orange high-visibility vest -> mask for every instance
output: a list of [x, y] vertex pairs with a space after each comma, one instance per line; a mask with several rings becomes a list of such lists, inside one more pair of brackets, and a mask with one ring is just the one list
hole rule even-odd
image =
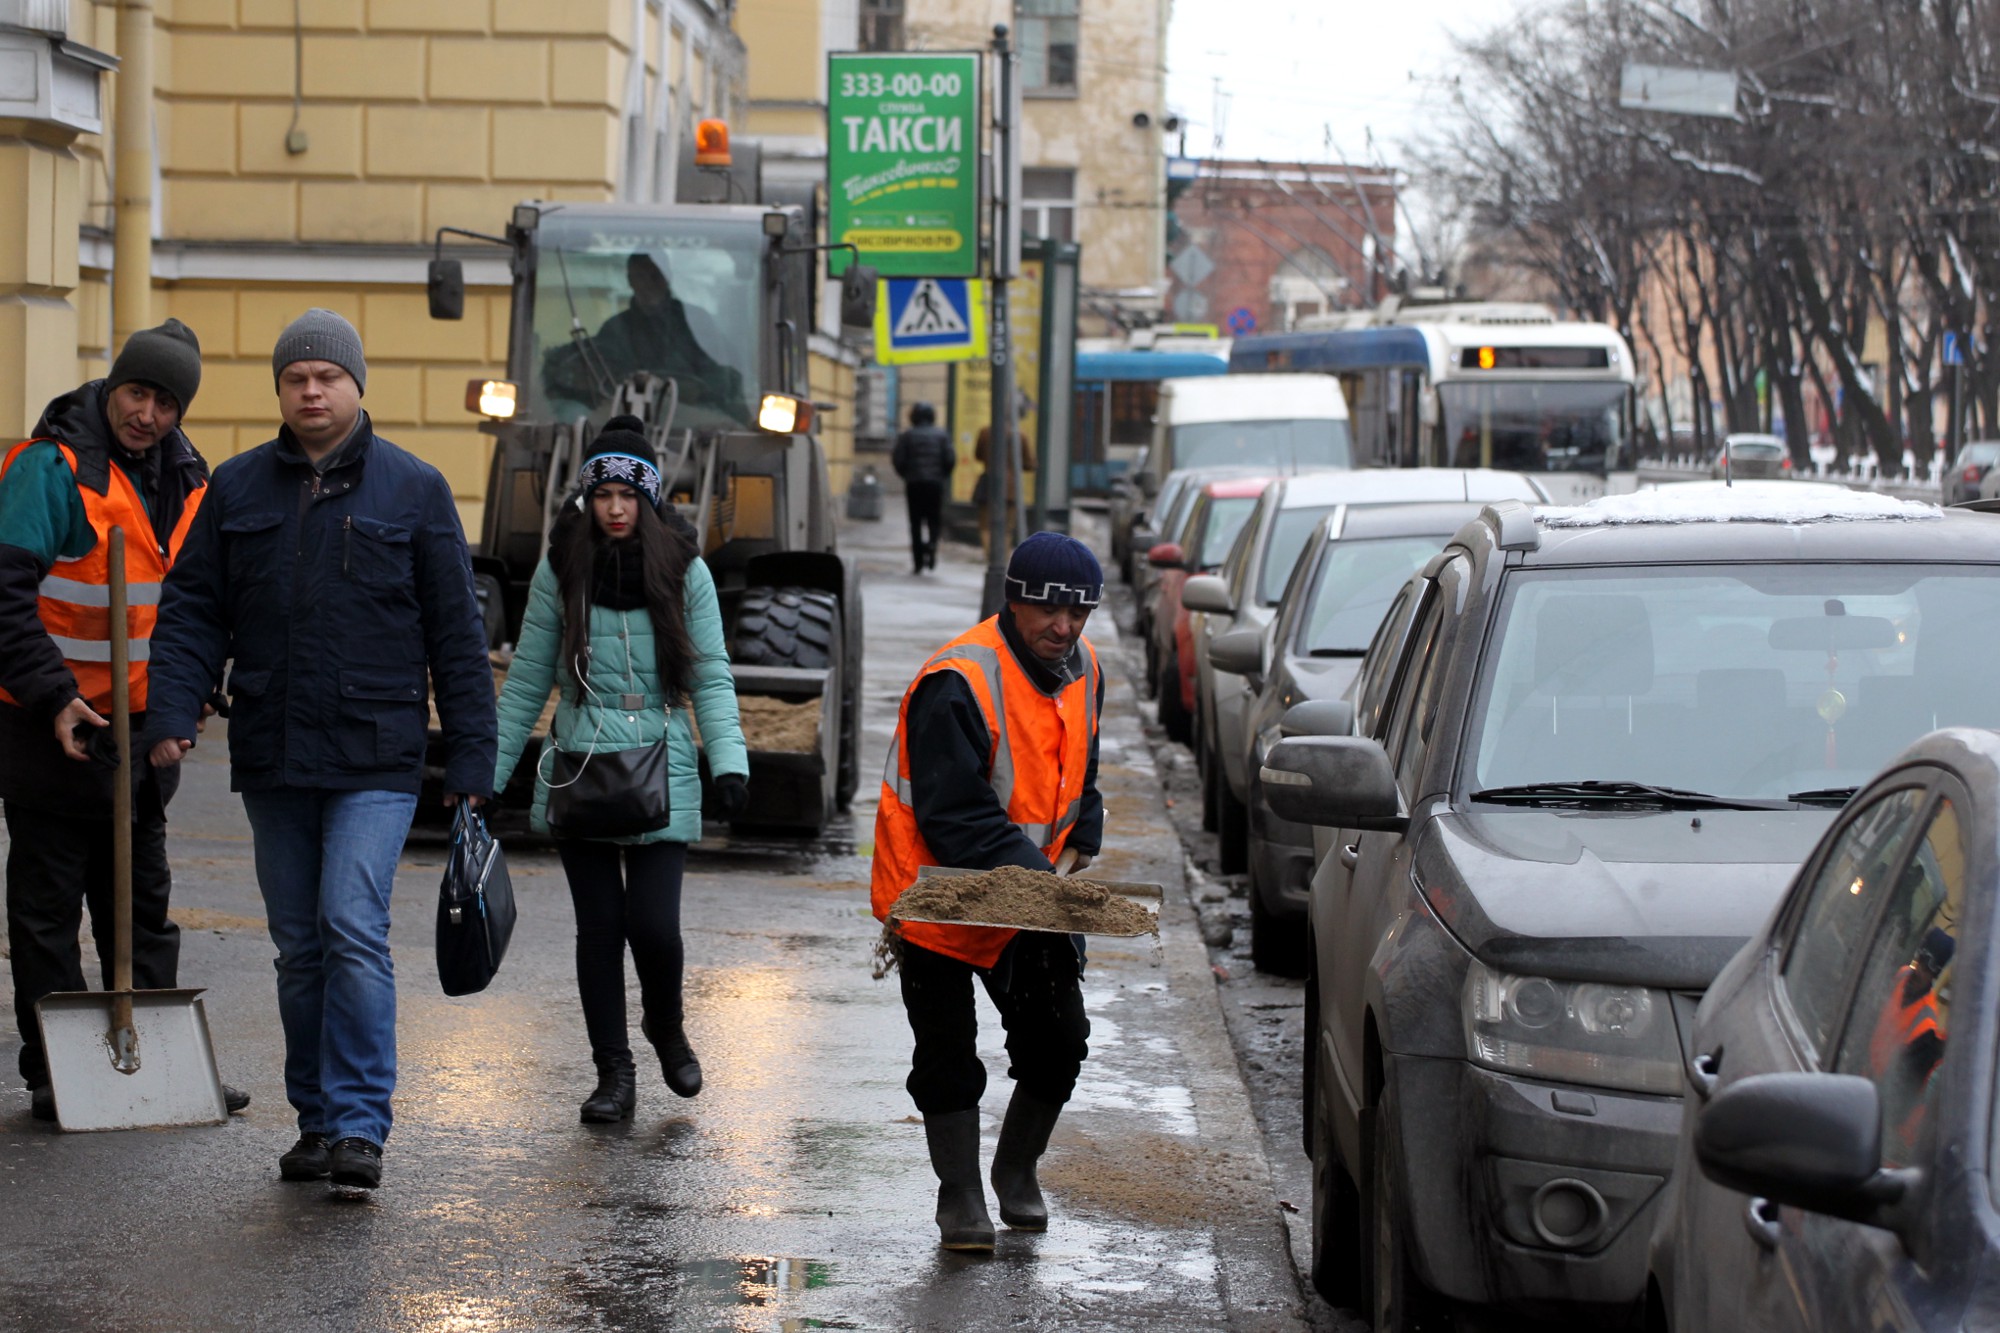
[[[1079, 819], [1092, 739], [1096, 735], [1099, 664], [1093, 648], [1084, 640], [1084, 674], [1051, 697], [1035, 685], [1012, 654], [994, 617], [982, 622], [932, 655], [905, 692], [883, 779], [876, 822], [871, 891], [874, 914], [884, 921], [898, 897], [916, 881], [920, 866], [939, 864], [919, 832], [915, 815], [907, 710], [919, 684], [936, 671], [957, 671], [967, 682], [984, 715], [989, 737], [989, 782], [1008, 817], [1053, 863]], [[909, 942], [981, 968], [991, 968], [1015, 933], [1012, 929], [904, 922], [899, 933]], [[913, 780], [923, 780], [920, 764]]]
[[[80, 696], [99, 714], [108, 714], [112, 708], [109, 532], [114, 525], [124, 527], [126, 537], [128, 675], [131, 711], [143, 711], [147, 705], [147, 664], [162, 582], [184, 542], [206, 491], [205, 485], [191, 493], [164, 552], [159, 549], [142, 498], [122, 469], [111, 463], [107, 490], [101, 495], [84, 485], [77, 488], [97, 541], [81, 558], [57, 561], [38, 588], [38, 616], [77, 681]], [[0, 479], [27, 448], [46, 441], [30, 440], [16, 445], [0, 463]], [[77, 468], [76, 452], [60, 442], [55, 443], [74, 474]], [[2, 688], [0, 702], [19, 703]]]

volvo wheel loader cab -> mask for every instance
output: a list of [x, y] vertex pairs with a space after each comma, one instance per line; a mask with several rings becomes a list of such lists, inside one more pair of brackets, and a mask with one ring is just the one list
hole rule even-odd
[[[475, 569], [497, 663], [519, 633], [528, 588], [560, 505], [571, 500], [582, 452], [607, 419], [628, 411], [646, 423], [672, 504], [694, 527], [718, 588], [750, 756], [750, 802], [741, 823], [801, 833], [816, 832], [856, 791], [863, 611], [855, 566], [838, 554], [828, 473], [808, 389], [807, 338], [813, 323], [814, 240], [810, 206], [757, 204], [595, 205], [534, 202], [517, 206], [506, 230], [512, 277], [507, 381], [468, 385], [467, 404], [495, 440]], [[462, 316], [462, 277], [454, 260], [432, 264], [432, 314], [445, 319]], [[533, 783], [533, 750], [516, 771]], [[730, 188], [730, 196], [755, 199], [754, 189]]]

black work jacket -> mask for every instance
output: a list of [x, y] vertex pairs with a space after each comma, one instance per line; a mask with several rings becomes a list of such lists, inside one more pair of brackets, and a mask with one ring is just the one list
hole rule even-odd
[[908, 483], [942, 483], [948, 481], [956, 463], [955, 451], [947, 433], [934, 425], [908, 428], [898, 435], [892, 453], [892, 464], [898, 476]]

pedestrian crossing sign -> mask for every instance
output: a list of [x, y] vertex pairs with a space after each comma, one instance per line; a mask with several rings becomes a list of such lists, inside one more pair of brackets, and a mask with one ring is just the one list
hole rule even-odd
[[890, 278], [882, 281], [876, 305], [875, 328], [875, 360], [886, 365], [933, 363], [982, 358], [987, 355], [987, 331], [983, 281], [945, 278]]

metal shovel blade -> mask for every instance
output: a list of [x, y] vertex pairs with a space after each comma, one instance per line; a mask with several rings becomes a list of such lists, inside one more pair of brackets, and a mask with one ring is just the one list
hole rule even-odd
[[221, 1124], [229, 1117], [199, 988], [129, 991], [136, 1063], [131, 1072], [120, 1072], [116, 991], [55, 992], [40, 999], [36, 1008], [60, 1128], [69, 1132]]

